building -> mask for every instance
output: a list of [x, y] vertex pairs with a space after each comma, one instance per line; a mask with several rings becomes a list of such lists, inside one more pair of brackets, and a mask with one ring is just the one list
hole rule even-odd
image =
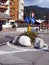
[[0, 0], [0, 31], [1, 31], [4, 23], [8, 22], [11, 17], [7, 14], [4, 12], [6, 12], [8, 8], [7, 9], [8, 5], [6, 1], [7, 0]]
[[10, 23], [14, 23], [16, 21], [21, 21], [19, 20], [23, 21], [24, 17], [24, 0], [0, 0], [0, 12], [8, 15], [11, 16], [10, 20], [5, 22], [2, 26], [3, 28], [7, 28], [12, 27], [12, 24]]

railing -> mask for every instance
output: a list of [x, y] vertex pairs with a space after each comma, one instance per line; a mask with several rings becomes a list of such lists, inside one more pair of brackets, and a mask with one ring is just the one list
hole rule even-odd
[[7, 9], [7, 5], [0, 5], [0, 8], [4, 8]]

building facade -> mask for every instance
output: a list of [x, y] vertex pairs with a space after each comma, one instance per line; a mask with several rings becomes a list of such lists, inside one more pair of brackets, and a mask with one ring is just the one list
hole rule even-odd
[[7, 28], [5, 27], [9, 28], [7, 27], [12, 27], [11, 22], [16, 22], [14, 21], [22, 20], [23, 22], [24, 16], [24, 0], [0, 0], [0, 12], [7, 14], [12, 17], [10, 18], [9, 23], [7, 20], [6, 22], [3, 26], [3, 28]]

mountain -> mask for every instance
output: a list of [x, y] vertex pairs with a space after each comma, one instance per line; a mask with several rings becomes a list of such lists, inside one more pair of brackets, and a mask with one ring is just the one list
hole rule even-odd
[[36, 5], [32, 6], [25, 6], [24, 9], [24, 17], [29, 16], [30, 16], [30, 15], [33, 11], [35, 14], [35, 18], [38, 19], [44, 19], [49, 20], [49, 8], [43, 8]]

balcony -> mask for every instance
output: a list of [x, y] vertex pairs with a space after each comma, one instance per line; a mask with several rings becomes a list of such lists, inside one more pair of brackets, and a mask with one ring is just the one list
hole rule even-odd
[[8, 0], [0, 0], [0, 2], [4, 3], [5, 2]]
[[0, 12], [4, 12], [2, 13], [6, 12], [6, 9], [2, 10], [4, 9], [0, 9]]
[[7, 5], [0, 5], [0, 9], [7, 9]]
[[0, 3], [1, 6], [8, 6], [8, 4], [4, 3]]
[[10, 8], [14, 8], [16, 6], [14, 5], [10, 5]]

